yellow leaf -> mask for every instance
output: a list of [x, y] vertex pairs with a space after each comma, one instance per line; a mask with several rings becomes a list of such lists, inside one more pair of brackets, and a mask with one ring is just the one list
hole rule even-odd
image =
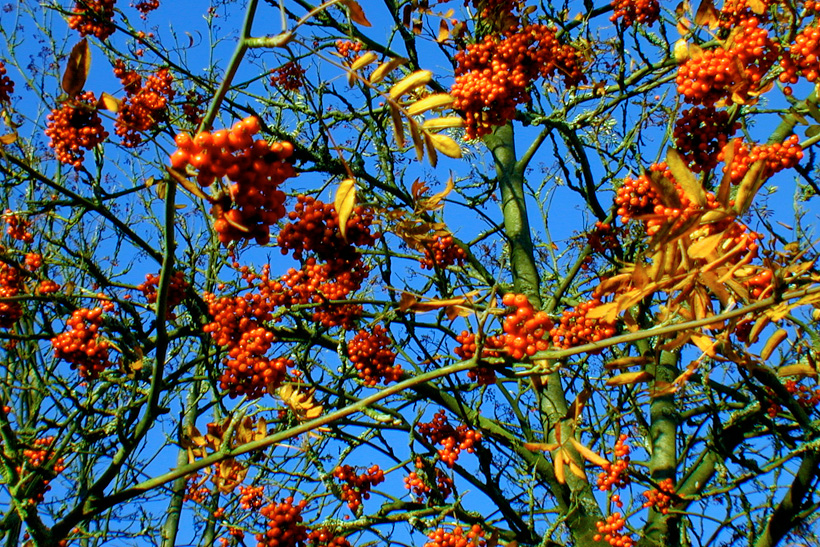
[[777, 370], [777, 375], [781, 377], [792, 376], [811, 377], [813, 378], [818, 376], [818, 372], [811, 366], [807, 364], [794, 364], [781, 367]]
[[693, 333], [691, 336], [690, 341], [696, 345], [701, 351], [710, 357], [715, 357], [717, 354], [714, 348], [714, 341], [707, 336], [701, 334]]
[[774, 332], [767, 341], [762, 350], [760, 356], [763, 361], [768, 360], [769, 358], [780, 343], [787, 339], [788, 335], [787, 331], [781, 328]]
[[605, 467], [610, 464], [607, 460], [578, 441], [574, 438], [569, 438], [570, 441], [582, 457], [583, 457], [591, 463], [600, 467]]
[[708, 26], [713, 29], [717, 27], [718, 23], [718, 13], [714, 5], [713, 0], [702, 0], [697, 10], [695, 17], [695, 23], [700, 26]]
[[646, 382], [655, 377], [647, 371], [638, 371], [636, 372], [630, 372], [619, 374], [607, 380], [605, 384], [609, 386], [626, 385], [630, 385], [641, 382]]
[[410, 132], [414, 147], [417, 155], [417, 159], [420, 161], [424, 158], [424, 141], [419, 130], [418, 124], [412, 119], [408, 119], [409, 123]]
[[687, 250], [687, 255], [693, 259], [701, 259], [709, 257], [723, 240], [725, 233], [721, 232], [703, 238], [691, 244]]
[[682, 64], [689, 59], [689, 46], [685, 38], [681, 38], [675, 42], [674, 47], [674, 59], [678, 64]]
[[423, 135], [426, 146], [427, 153], [429, 162], [432, 167], [436, 167], [438, 160], [438, 154], [435, 148], [430, 135], [428, 132], [424, 132]]
[[706, 195], [700, 182], [698, 182], [691, 171], [684, 162], [677, 150], [670, 147], [667, 151], [666, 161], [671, 173], [682, 189], [687, 198], [692, 202], [703, 208], [707, 205]]
[[395, 84], [389, 91], [390, 98], [397, 99], [406, 93], [420, 86], [427, 84], [432, 78], [432, 72], [425, 70], [419, 70], [407, 76]]
[[355, 179], [345, 179], [339, 185], [336, 192], [334, 203], [338, 217], [339, 227], [342, 238], [346, 241], [346, 231], [347, 223], [354, 209], [356, 201]]
[[563, 449], [559, 449], [554, 459], [555, 467], [555, 477], [557, 481], [561, 484], [565, 484], [566, 480], [565, 475], [564, 468]]
[[74, 46], [70, 52], [65, 71], [62, 80], [62, 87], [66, 94], [73, 97], [80, 93], [84, 86], [90, 70], [90, 61], [91, 63], [90, 51], [87, 40], [84, 38]]
[[759, 190], [765, 180], [763, 176], [766, 162], [763, 160], [759, 160], [753, 163], [744, 177], [739, 186], [735, 200], [735, 211], [739, 214], [744, 214], [751, 204], [754, 197]]
[[619, 310], [619, 306], [618, 302], [610, 302], [602, 304], [591, 309], [587, 313], [586, 318], [591, 319], [591, 320], [605, 318], [604, 321], [611, 322], [617, 317]]
[[121, 109], [122, 101], [114, 97], [107, 92], [103, 92], [98, 102], [98, 105], [107, 110], [116, 113]]
[[436, 118], [424, 121], [422, 125], [423, 129], [428, 130], [438, 130], [448, 128], [459, 128], [464, 126], [464, 121], [461, 117], [455, 116]]
[[440, 22], [440, 26], [436, 41], [440, 43], [444, 42], [450, 38], [450, 32], [449, 27], [446, 21], [443, 18]]
[[452, 158], [461, 158], [462, 156], [461, 148], [456, 141], [448, 136], [439, 134], [429, 134], [431, 140], [434, 147], [440, 152]]
[[340, 2], [347, 7], [351, 21], [363, 26], [368, 27], [372, 26], [370, 22], [367, 19], [360, 4], [354, 0], [340, 0]]
[[396, 105], [390, 103], [389, 105], [391, 117], [393, 123], [397, 144], [399, 148], [404, 148], [406, 143], [403, 126], [403, 122], [400, 111]]
[[370, 76], [369, 81], [374, 84], [382, 81], [387, 75], [398, 67], [407, 62], [407, 59], [401, 58], [394, 58], [383, 63], [376, 68]]
[[19, 135], [15, 132], [11, 133], [10, 133], [0, 136], [0, 143], [6, 145], [14, 143], [17, 139]]
[[750, 331], [748, 338], [749, 344], [753, 344], [757, 342], [759, 336], [762, 331], [772, 320], [766, 315], [761, 315], [755, 323]]
[[611, 369], [622, 368], [644, 364], [648, 361], [648, 358], [644, 356], [628, 356], [609, 361], [604, 364], [605, 369]]
[[356, 59], [349, 67], [351, 71], [357, 71], [367, 65], [371, 63], [377, 59], [377, 54], [373, 52], [367, 52]]
[[408, 115], [417, 115], [432, 109], [439, 108], [451, 105], [454, 101], [454, 97], [447, 93], [435, 93], [415, 102], [407, 107], [407, 111]]
[[559, 446], [554, 443], [549, 444], [545, 443], [528, 442], [523, 444], [524, 448], [531, 451], [542, 451], [546, 452], [555, 450]]
[[581, 479], [586, 479], [586, 476], [582, 468], [575, 463], [576, 462], [571, 460], [569, 463], [569, 468], [572, 473], [577, 477]]

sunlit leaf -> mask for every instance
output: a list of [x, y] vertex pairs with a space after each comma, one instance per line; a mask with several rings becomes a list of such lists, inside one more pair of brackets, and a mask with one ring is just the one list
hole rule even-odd
[[758, 160], [752, 164], [739, 186], [735, 200], [735, 210], [739, 214], [743, 214], [747, 211], [759, 189], [765, 181], [764, 173], [766, 164], [765, 160]]
[[782, 328], [775, 331], [766, 342], [760, 354], [761, 359], [765, 361], [768, 360], [774, 351], [779, 345], [781, 343], [788, 338], [788, 332]]
[[432, 141], [430, 133], [426, 132], [423, 132], [423, 137], [425, 142], [428, 159], [429, 162], [432, 167], [436, 167], [438, 160], [438, 154]]
[[605, 467], [609, 465], [609, 461], [604, 458], [584, 445], [574, 438], [571, 437], [569, 440], [582, 457], [591, 463], [600, 467]]
[[426, 85], [432, 79], [433, 73], [427, 70], [419, 70], [407, 76], [398, 82], [390, 89], [389, 94], [392, 99], [397, 99], [406, 93], [420, 86]]
[[655, 377], [649, 371], [637, 371], [635, 372], [628, 372], [619, 374], [607, 380], [606, 385], [611, 386], [626, 385], [630, 385], [642, 382], [647, 382]]
[[438, 151], [452, 158], [462, 158], [462, 153], [461, 148], [455, 140], [448, 136], [439, 134], [429, 134], [432, 143]]
[[447, 93], [436, 93], [428, 96], [413, 103], [406, 108], [408, 115], [417, 115], [432, 109], [439, 108], [451, 105], [454, 101], [454, 97]]
[[724, 240], [725, 234], [724, 232], [720, 232], [702, 238], [696, 241], [689, 246], [687, 250], [687, 255], [693, 259], [700, 259], [709, 257], [717, 248], [720, 243]]
[[5, 134], [4, 135], [0, 135], [0, 143], [4, 145], [12, 144], [13, 143], [17, 140], [18, 136], [19, 135], [15, 132], [11, 133]]
[[350, 18], [353, 22], [366, 27], [372, 26], [366, 17], [360, 4], [354, 0], [340, 0], [341, 3], [347, 7]]
[[793, 364], [781, 367], [777, 369], [777, 375], [781, 377], [793, 376], [808, 377], [814, 378], [818, 376], [818, 372], [811, 366], [807, 364]]
[[548, 443], [527, 442], [522, 445], [528, 450], [536, 452], [537, 451], [550, 452], [558, 448], [558, 444], [552, 443]]
[[648, 357], [642, 356], [627, 356], [608, 361], [603, 365], [607, 369], [611, 369], [622, 368], [644, 364], [649, 361]]
[[87, 40], [83, 37], [72, 49], [69, 55], [62, 80], [62, 88], [65, 93], [72, 97], [80, 93], [83, 89], [90, 70], [91, 57], [90, 50]]
[[687, 166], [677, 150], [670, 147], [667, 151], [666, 160], [668, 166], [673, 176], [680, 186], [688, 199], [700, 207], [706, 207], [707, 203], [706, 196], [701, 183], [697, 181], [690, 169]]
[[[189, 179], [176, 170], [170, 167], [165, 168], [173, 180], [179, 184], [189, 192], [195, 196], [206, 201], [211, 201], [211, 198], [203, 192], [199, 185]], [[150, 186], [147, 180], [146, 182], [146, 186]], [[164, 195], [159, 197], [162, 197], [160, 198], [164, 199]]]
[[409, 124], [410, 132], [413, 143], [413, 145], [417, 155], [417, 159], [420, 161], [424, 158], [424, 140], [419, 129], [418, 124], [414, 120], [410, 119]]
[[122, 101], [114, 97], [107, 92], [103, 92], [100, 97], [98, 101], [98, 106], [100, 106], [106, 110], [116, 113], [119, 112], [122, 105]]
[[450, 117], [432, 118], [434, 119], [425, 120], [421, 126], [426, 130], [436, 130], [448, 128], [459, 128], [464, 126], [464, 122], [463, 118], [456, 116], [448, 116]]
[[439, 26], [439, 31], [436, 40], [438, 43], [442, 43], [446, 41], [450, 38], [450, 30], [446, 20], [442, 19]]
[[403, 58], [394, 58], [379, 65], [371, 74], [369, 80], [373, 84], [381, 82], [387, 75], [398, 67], [407, 62], [407, 60]]
[[406, 144], [403, 125], [403, 120], [400, 112], [397, 106], [391, 103], [389, 106], [391, 117], [398, 147], [403, 149]]
[[338, 186], [335, 196], [334, 203], [338, 218], [340, 234], [346, 241], [346, 235], [347, 223], [355, 207], [356, 201], [356, 187], [354, 179], [344, 179]]

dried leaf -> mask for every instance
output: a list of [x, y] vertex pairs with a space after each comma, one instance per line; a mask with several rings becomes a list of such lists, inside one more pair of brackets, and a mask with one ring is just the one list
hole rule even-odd
[[340, 3], [344, 5], [348, 8], [348, 11], [351, 21], [366, 27], [371, 27], [372, 25], [367, 19], [360, 4], [354, 0], [340, 0]]
[[697, 181], [690, 169], [689, 169], [677, 150], [670, 147], [667, 151], [666, 160], [668, 166], [673, 176], [680, 186], [688, 199], [702, 208], [706, 207], [707, 203], [706, 196], [701, 183]]
[[416, 302], [410, 305], [408, 309], [416, 313], [422, 313], [439, 309], [454, 305], [461, 305], [467, 300], [463, 297], [437, 300], [432, 300], [421, 302]]
[[428, 130], [438, 130], [448, 128], [459, 128], [464, 126], [464, 121], [461, 117], [455, 116], [451, 116], [447, 117], [443, 117], [431, 119], [424, 121], [422, 125], [423, 129]]
[[439, 134], [429, 134], [431, 140], [435, 148], [440, 152], [451, 158], [461, 158], [462, 156], [461, 148], [455, 140], [448, 136]]
[[347, 223], [355, 207], [356, 199], [355, 179], [344, 179], [339, 185], [336, 192], [334, 203], [338, 218], [340, 234], [346, 242], [346, 235]]
[[761, 315], [757, 320], [750, 331], [748, 336], [749, 344], [753, 344], [757, 342], [759, 336], [762, 331], [771, 321], [770, 317], [767, 315]]
[[571, 443], [582, 457], [591, 463], [600, 467], [605, 467], [609, 465], [609, 462], [604, 458], [581, 443], [574, 438], [569, 438]]
[[399, 108], [391, 102], [389, 105], [391, 117], [397, 142], [398, 148], [404, 148], [406, 143], [403, 126], [403, 120]]
[[745, 213], [751, 204], [754, 197], [762, 185], [765, 181], [764, 175], [765, 165], [765, 160], [758, 160], [751, 166], [741, 182], [735, 200], [734, 210], [741, 215]]
[[398, 82], [390, 89], [389, 94], [391, 99], [397, 99], [406, 93], [420, 86], [426, 85], [432, 78], [432, 72], [425, 70], [419, 70], [407, 76]]
[[451, 105], [454, 101], [454, 97], [447, 93], [435, 93], [415, 102], [406, 108], [408, 115], [417, 115], [432, 109], [439, 108]]
[[17, 132], [12, 132], [14, 133], [10, 133], [3, 135], [0, 136], [0, 143], [6, 145], [12, 144], [13, 143], [17, 140], [18, 136]]
[[714, 5], [713, 0], [702, 0], [697, 10], [695, 17], [695, 23], [700, 26], [708, 26], [713, 29], [717, 27], [718, 23], [718, 13]]
[[577, 423], [579, 420], [584, 407], [591, 394], [590, 388], [586, 387], [581, 392], [580, 391], [567, 411], [564, 419], [571, 419]]
[[636, 372], [632, 372], [622, 373], [610, 378], [606, 382], [606, 386], [630, 385], [641, 382], [647, 382], [655, 377], [649, 371], [638, 371]]
[[450, 38], [450, 32], [449, 27], [445, 19], [442, 19], [440, 22], [439, 31], [436, 40], [438, 43], [442, 43], [446, 41]]
[[593, 320], [596, 319], [602, 319], [606, 322], [613, 322], [617, 317], [620, 310], [619, 307], [619, 302], [615, 301], [613, 302], [605, 303], [590, 309], [587, 313], [586, 318]]
[[65, 71], [62, 80], [62, 88], [68, 96], [74, 97], [82, 91], [89, 73], [91, 59], [89, 46], [87, 40], [84, 38], [74, 46], [70, 52]]
[[661, 201], [664, 206], [677, 209], [681, 209], [681, 204], [679, 199], [677, 190], [673, 184], [667, 179], [663, 175], [661, 172], [653, 171], [648, 174], [648, 178], [652, 187], [659, 195]]
[[408, 311], [411, 307], [417, 303], [418, 301], [417, 297], [407, 292], [402, 292], [401, 297], [399, 303], [399, 311], [404, 312]]
[[370, 83], [375, 84], [380, 82], [391, 72], [403, 64], [407, 62], [407, 59], [401, 58], [394, 58], [381, 64], [374, 70], [369, 79]]
[[122, 101], [114, 97], [107, 92], [103, 92], [98, 102], [98, 106], [103, 108], [114, 113], [118, 113], [122, 105]]
[[782, 328], [775, 331], [769, 338], [761, 351], [760, 358], [765, 361], [769, 359], [769, 358], [780, 343], [787, 339], [788, 333], [786, 330]]
[[[206, 201], [211, 201], [211, 198], [203, 192], [199, 185], [193, 182], [176, 170], [166, 166], [167, 171], [173, 180], [179, 184], [189, 192], [195, 196]], [[161, 199], [165, 198], [164, 194], [166, 189], [163, 188]], [[146, 187], [150, 187], [149, 181], [146, 181]], [[153, 182], [153, 178], [149, 179]], [[162, 180], [159, 184], [163, 184]]]
[[703, 334], [693, 333], [690, 338], [690, 341], [696, 345], [701, 351], [710, 357], [716, 357], [717, 353], [714, 347], [715, 343], [711, 338]]

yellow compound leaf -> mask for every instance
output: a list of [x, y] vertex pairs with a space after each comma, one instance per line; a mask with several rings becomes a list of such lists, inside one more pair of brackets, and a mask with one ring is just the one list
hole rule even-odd
[[781, 328], [775, 331], [767, 341], [762, 350], [760, 356], [763, 361], [768, 360], [769, 358], [780, 343], [787, 339], [788, 335], [787, 331]]
[[339, 227], [342, 238], [346, 241], [346, 232], [347, 222], [351, 215], [355, 206], [356, 200], [355, 179], [345, 179], [339, 185], [336, 192], [334, 203], [338, 217]]
[[374, 84], [380, 82], [391, 72], [400, 66], [407, 62], [407, 60], [403, 58], [394, 58], [379, 65], [370, 76], [369, 81]]
[[419, 70], [407, 76], [395, 84], [389, 91], [390, 98], [397, 99], [406, 93], [416, 88], [427, 84], [432, 78], [432, 72], [427, 70]]
[[363, 26], [368, 27], [372, 26], [366, 17], [360, 4], [354, 0], [340, 0], [340, 2], [348, 8], [349, 15], [351, 20], [356, 23]]
[[457, 142], [449, 136], [438, 134], [429, 134], [433, 146], [440, 152], [449, 157], [458, 159], [462, 157], [461, 149]]
[[70, 52], [65, 71], [62, 80], [62, 87], [64, 92], [68, 95], [72, 97], [81, 92], [84, 86], [90, 70], [90, 64], [91, 60], [90, 51], [87, 40], [84, 37], [80, 42], [75, 45]]
[[407, 111], [408, 115], [417, 115], [432, 109], [439, 108], [451, 105], [454, 101], [454, 97], [447, 93], [437, 93], [426, 97], [413, 103], [407, 107]]
[[459, 128], [464, 126], [464, 121], [461, 117], [455, 116], [436, 118], [424, 121], [422, 125], [423, 129], [428, 130], [438, 130], [448, 128]]

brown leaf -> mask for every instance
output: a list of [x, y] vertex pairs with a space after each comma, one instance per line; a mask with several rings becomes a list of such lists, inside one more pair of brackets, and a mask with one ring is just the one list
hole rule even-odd
[[356, 201], [356, 188], [354, 179], [344, 179], [339, 185], [336, 192], [334, 203], [338, 218], [340, 234], [346, 242], [346, 235], [347, 223], [355, 207]]
[[73, 97], [79, 94], [83, 89], [90, 70], [90, 65], [91, 59], [89, 46], [87, 40], [84, 38], [74, 46], [70, 52], [65, 71], [62, 80], [62, 87], [66, 94]]
[[623, 357], [609, 361], [604, 364], [605, 369], [610, 369], [622, 368], [644, 364], [649, 361], [648, 357], [642, 356], [626, 356], [628, 357]]
[[768, 360], [778, 345], [788, 338], [788, 332], [782, 328], [775, 331], [769, 338], [761, 351], [760, 358], [765, 361]]
[[454, 186], [452, 174], [448, 179], [444, 190], [433, 195], [429, 198], [423, 198], [417, 197], [416, 211], [432, 211], [441, 209], [443, 206], [442, 200], [453, 190]]
[[718, 13], [714, 5], [713, 0], [702, 0], [697, 10], [695, 17], [695, 23], [700, 26], [708, 26], [713, 29], [717, 27], [718, 23]]
[[632, 372], [622, 373], [610, 378], [606, 382], [606, 386], [630, 385], [641, 382], [647, 382], [655, 377], [647, 371], [638, 371], [636, 372]]
[[764, 173], [766, 161], [762, 160], [758, 160], [751, 166], [741, 182], [736, 195], [734, 208], [737, 213], [741, 215], [747, 211], [752, 202], [754, 197], [762, 185], [765, 181]]
[[[179, 184], [189, 192], [195, 196], [206, 201], [212, 201], [210, 197], [202, 191], [198, 184], [193, 182], [176, 170], [170, 167], [166, 166], [167, 171], [173, 180]], [[164, 187], [161, 198], [164, 199]], [[146, 186], [150, 187], [148, 181], [146, 181]], [[159, 184], [164, 184], [161, 180]], [[153, 184], [153, 178], [151, 180]]]
[[354, 0], [340, 0], [340, 2], [348, 8], [348, 11], [351, 21], [366, 27], [371, 27], [372, 25], [367, 19], [360, 4]]
[[681, 209], [681, 205], [677, 190], [673, 184], [669, 180], [665, 178], [661, 172], [653, 171], [648, 174], [648, 178], [652, 187], [658, 194], [661, 201], [664, 206], [677, 209]]
[[581, 392], [580, 391], [567, 411], [564, 419], [571, 419], [577, 423], [579, 420], [584, 407], [591, 394], [590, 388], [586, 387]]

